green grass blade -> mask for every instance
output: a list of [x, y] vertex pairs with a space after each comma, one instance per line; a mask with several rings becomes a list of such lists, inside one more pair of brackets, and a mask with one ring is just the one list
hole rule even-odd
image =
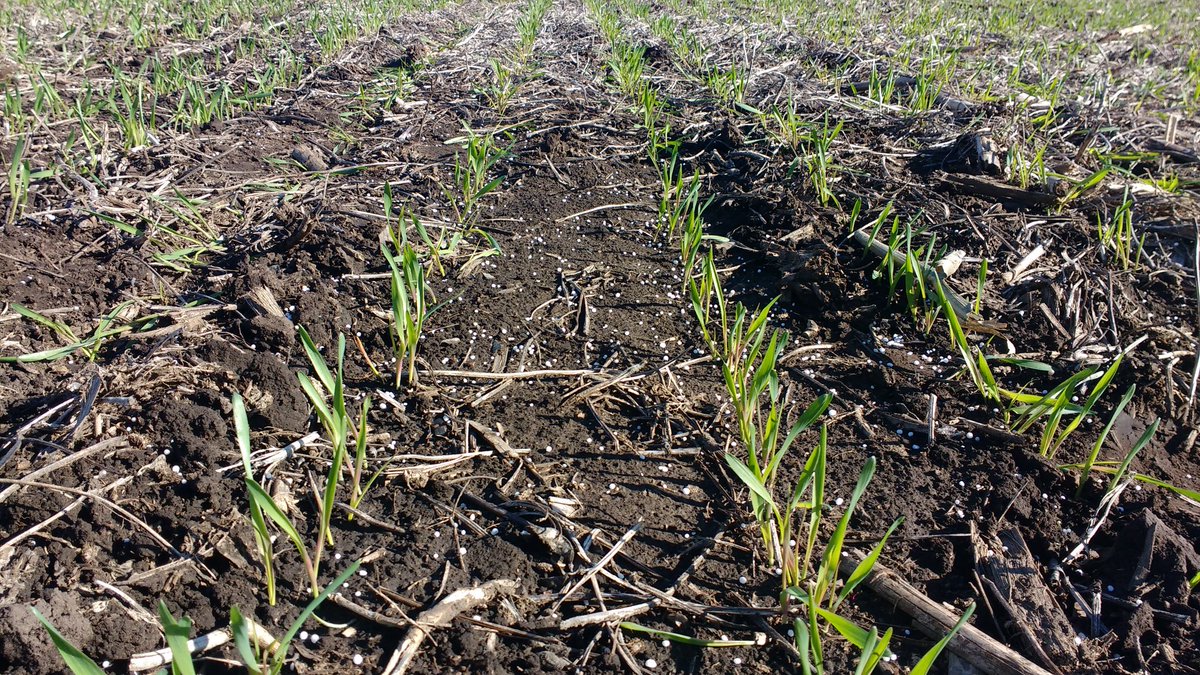
[[307, 559], [307, 553], [302, 538], [288, 517], [282, 511], [265, 490], [254, 480], [248, 479], [246, 483], [252, 499], [262, 511], [266, 515], [281, 529], [297, 548], [302, 558]]
[[756, 640], [712, 640], [697, 638], [685, 635], [652, 628], [631, 622], [620, 622], [620, 627], [626, 630], [642, 633], [681, 644], [700, 647], [753, 647], [761, 644]]
[[748, 466], [739, 459], [731, 454], [726, 454], [725, 457], [727, 463], [740, 480], [756, 495], [766, 503], [772, 505], [774, 504], [773, 497], [759, 478]]
[[251, 443], [248, 419], [244, 401], [240, 393], [234, 392], [232, 400], [233, 413], [235, 424], [236, 436], [246, 476], [252, 478]]
[[30, 611], [49, 633], [52, 641], [69, 670], [75, 675], [105, 675], [104, 671], [93, 661], [67, 639], [34, 607], [30, 607]]
[[297, 376], [302, 389], [312, 404], [314, 409], [323, 425], [331, 431], [335, 431], [335, 418], [325, 402], [324, 397], [309, 377], [304, 373], [298, 371]]
[[258, 658], [251, 644], [249, 636], [250, 629], [246, 620], [235, 605], [230, 611], [230, 628], [234, 643], [238, 653], [248, 671], [254, 675], [261, 675]]
[[290, 643], [306, 621], [325, 600], [348, 580], [358, 569], [362, 565], [362, 560], [356, 560], [306, 606], [286, 633], [280, 640], [272, 661], [272, 670], [277, 673], [281, 669], [289, 647]]
[[1113, 475], [1108, 490], [1114, 489], [1121, 481], [1131, 465], [1135, 457], [1149, 442], [1157, 430], [1161, 422], [1161, 418], [1156, 418], [1145, 430], [1129, 451], [1116, 471]]
[[852, 644], [861, 651], [866, 645], [871, 632], [859, 626], [847, 618], [821, 607], [815, 607], [817, 614]]
[[891, 525], [880, 540], [871, 550], [867, 556], [858, 564], [839, 592], [836, 600], [832, 606], [835, 610], [870, 574], [878, 560], [887, 541], [891, 535], [903, 521], [903, 517], [899, 517]]
[[827, 543], [825, 556], [822, 565], [822, 573], [818, 581], [817, 602], [821, 602], [835, 580], [849, 522], [858, 503], [873, 477], [876, 467], [876, 461], [875, 457], [869, 457], [863, 467], [856, 485], [834, 532]]
[[159, 616], [168, 646], [172, 656], [171, 668], [173, 675], [195, 675], [195, 670], [190, 649], [188, 644], [190, 637], [192, 622], [185, 617], [177, 621], [171, 614], [165, 603], [160, 600], [157, 607]]
[[1111, 415], [1098, 437], [1085, 461], [1081, 466], [1081, 474], [1076, 494], [1077, 499], [1081, 494], [1090, 475], [1091, 469], [1098, 457], [1101, 449], [1117, 420], [1133, 397], [1136, 391], [1136, 384], [1132, 384], [1126, 391]]
[[67, 325], [60, 322], [55, 321], [36, 311], [17, 303], [12, 303], [11, 307], [14, 312], [26, 318], [51, 329], [55, 332], [72, 342], [79, 342], [79, 339]]
[[309, 334], [303, 326], [298, 326], [298, 332], [303, 346], [307, 356], [313, 368], [326, 392], [333, 393], [335, 386], [335, 380], [323, 357], [312, 340]]
[[1090, 413], [1100, 397], [1106, 390], [1116, 374], [1117, 370], [1121, 363], [1124, 355], [1122, 354], [1116, 358], [1112, 364], [1095, 384], [1077, 416], [1063, 430], [1049, 453], [1052, 458], [1058, 448], [1066, 439], [1082, 422], [1086, 415]]
[[800, 656], [801, 675], [812, 675], [813, 665], [812, 666], [811, 652], [812, 648], [809, 633], [808, 623], [802, 618], [797, 618], [793, 622], [795, 637], [795, 646]]
[[913, 668], [910, 675], [926, 675], [930, 672], [935, 661], [948, 644], [967, 622], [973, 614], [975, 610], [975, 604], [971, 603], [967, 608], [963, 615], [949, 633], [931, 648], [918, 662]]

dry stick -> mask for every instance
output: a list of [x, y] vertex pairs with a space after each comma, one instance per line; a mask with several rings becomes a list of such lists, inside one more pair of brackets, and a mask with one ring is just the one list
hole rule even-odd
[[[25, 476], [24, 480], [36, 480], [59, 469], [70, 465], [80, 460], [117, 445], [124, 445], [123, 449], [128, 448], [125, 437], [121, 436], [101, 441], [85, 449], [70, 454], [52, 463]], [[22, 485], [12, 485], [0, 492], [0, 503], [5, 502], [7, 498], [20, 489]]]
[[33, 481], [0, 478], [0, 483], [42, 488], [76, 495], [80, 498], [61, 510], [49, 519], [0, 545], [0, 551], [13, 546], [54, 520], [64, 515], [86, 498], [90, 498], [108, 507], [131, 523], [146, 531], [154, 540], [175, 556], [181, 558], [186, 557], [150, 526], [119, 505], [101, 495], [100, 491], [107, 491], [131, 481], [133, 477], [129, 476], [92, 491], [88, 491], [45, 483]]
[[[866, 581], [867, 586], [874, 592], [913, 618], [918, 628], [934, 639], [941, 639], [958, 621], [958, 615], [929, 598], [882, 564], [877, 563]], [[1051, 675], [1048, 671], [971, 625], [965, 624], [956, 638], [950, 641], [948, 649], [987, 675]], [[853, 551], [840, 562], [840, 572], [846, 576], [851, 575], [864, 556], [860, 551]]]
[[148, 624], [157, 626], [159, 621], [156, 615], [147, 609], [133, 597], [123, 590], [107, 582], [100, 580], [96, 580], [95, 585], [99, 588], [107, 592], [121, 600], [127, 607], [129, 611], [133, 613], [138, 620]]
[[1189, 411], [1193, 410], [1196, 399], [1198, 381], [1200, 381], [1200, 219], [1193, 222], [1196, 239], [1193, 257], [1196, 286], [1196, 296], [1197, 326], [1196, 334], [1197, 344], [1194, 354], [1194, 363], [1189, 394]]
[[588, 614], [579, 615], [565, 619], [560, 623], [560, 630], [570, 630], [590, 625], [613, 623], [623, 621], [651, 610], [660, 603], [651, 601]]
[[[151, 652], [136, 654], [131, 657], [128, 666], [128, 671], [135, 672], [158, 669], [170, 665], [173, 660], [173, 655], [169, 647]], [[188, 652], [194, 654], [208, 651], [227, 644], [232, 638], [228, 629], [220, 629], [189, 640], [187, 644]], [[273, 650], [276, 646], [275, 638], [263, 627], [247, 617], [244, 621], [248, 625], [250, 638], [261, 650]]]
[[424, 375], [432, 377], [452, 377], [476, 379], [510, 380], [564, 377], [574, 377], [589, 376], [600, 377], [605, 374], [596, 370], [584, 369], [574, 370], [539, 370], [510, 373], [495, 373], [483, 371], [437, 370], [426, 371]]
[[930, 394], [929, 396], [926, 422], [927, 428], [927, 442], [930, 447], [934, 446], [936, 442], [936, 422], [938, 398], [936, 394]]
[[643, 364], [639, 363], [631, 366], [620, 373], [600, 382], [590, 385], [581, 386], [569, 392], [562, 397], [561, 403], [566, 403], [576, 397], [586, 399], [602, 390], [615, 385], [623, 381], [631, 379], [636, 372], [641, 368]]
[[563, 591], [561, 598], [553, 606], [552, 612], [556, 612], [563, 602], [573, 593], [599, 573], [642, 528], [642, 523], [639, 521], [629, 528], [619, 541], [579, 579]]
[[382, 675], [402, 675], [407, 672], [421, 645], [433, 627], [446, 626], [459, 615], [489, 601], [499, 593], [514, 593], [519, 586], [516, 581], [505, 579], [496, 579], [474, 588], [457, 590], [445, 597], [435, 605], [418, 615], [416, 622], [397, 649], [393, 652], [384, 670]]
[[649, 210], [650, 205], [642, 202], [631, 202], [627, 203], [604, 205], [590, 208], [564, 217], [558, 218], [555, 222], [559, 223], [563, 222], [596, 212], [613, 209], [640, 208]]
[[[505, 373], [496, 373], [484, 371], [438, 370], [426, 371], [422, 374], [432, 377], [451, 377], [488, 380], [516, 380], [546, 378], [583, 377], [610, 378], [615, 376], [603, 371], [588, 369], [577, 369], [573, 370], [540, 370]], [[640, 380], [673, 367], [685, 368], [712, 360], [711, 356], [708, 355], [677, 363], [670, 363], [643, 373], [627, 377], [626, 381]]]

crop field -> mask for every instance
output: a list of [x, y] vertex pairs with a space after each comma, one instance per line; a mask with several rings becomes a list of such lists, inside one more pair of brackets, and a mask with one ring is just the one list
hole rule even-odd
[[1200, 4], [1186, 0], [195, 0], [0, 0], [0, 673], [343, 673], [1200, 673]]

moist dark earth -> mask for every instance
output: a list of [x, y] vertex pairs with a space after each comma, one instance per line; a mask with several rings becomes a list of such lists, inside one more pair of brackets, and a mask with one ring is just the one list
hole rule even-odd
[[[269, 607], [233, 425], [232, 395], [246, 399], [254, 449], [282, 448], [321, 428], [294, 374], [311, 370], [296, 331], [302, 325], [332, 363], [339, 333], [348, 336], [344, 374], [354, 407], [367, 395], [370, 468], [384, 468], [352, 520], [339, 508], [321, 575], [326, 584], [354, 559], [368, 560], [291, 647], [289, 672], [381, 672], [419, 613], [454, 591], [505, 578], [517, 587], [431, 631], [411, 666], [414, 672], [792, 672], [799, 666], [779, 604], [779, 578], [761, 552], [746, 491], [722, 459], [738, 438], [729, 400], [682, 288], [677, 244], [657, 227], [658, 186], [639, 113], [615, 84], [595, 15], [579, 2], [556, 2], [547, 13], [520, 89], [503, 115], [488, 100], [489, 61], [512, 44], [521, 5], [471, 2], [396, 16], [381, 34], [360, 37], [276, 102], [205, 126], [165, 134], [158, 146], [110, 151], [98, 160], [103, 189], [92, 195], [66, 174], [34, 182], [28, 203], [0, 235], [0, 357], [64, 345], [51, 329], [16, 314], [13, 303], [40, 311], [87, 337], [110, 311], [133, 329], [56, 361], [0, 364], [0, 671], [62, 673], [58, 652], [26, 607], [35, 606], [67, 637], [112, 672], [126, 671], [131, 656], [164, 647], [155, 609], [160, 599], [198, 635], [227, 627], [233, 606], [280, 636], [311, 597], [300, 559], [282, 536], [275, 546], [280, 601]], [[1098, 515], [1110, 476], [1095, 472], [1078, 496], [1079, 472], [1059, 467], [1084, 460], [1125, 389], [1138, 385], [1099, 456], [1119, 462], [1155, 418], [1162, 422], [1131, 468], [1180, 488], [1196, 490], [1196, 197], [1200, 172], [1185, 154], [1162, 157], [1185, 188], [1136, 194], [1137, 225], [1146, 235], [1141, 266], [1116, 268], [1096, 243], [1096, 220], [1115, 211], [1124, 194], [1105, 185], [1063, 205], [1032, 193], [985, 194], [953, 179], [984, 172], [955, 156], [956, 140], [979, 130], [1007, 128], [1017, 112], [1001, 100], [908, 115], [864, 105], [821, 76], [832, 62], [869, 75], [875, 56], [773, 27], [725, 41], [717, 17], [682, 19], [714, 47], [746, 59], [751, 75], [743, 107], [721, 105], [636, 15], [622, 13], [628, 39], [647, 47], [647, 71], [666, 97], [683, 164], [714, 200], [704, 216], [730, 296], [756, 307], [779, 295], [770, 323], [791, 335], [780, 372], [790, 417], [825, 392], [834, 395], [828, 423], [830, 513], [836, 517], [869, 456], [879, 468], [851, 522], [850, 545], [866, 550], [901, 516], [880, 562], [957, 615], [975, 600], [974, 626], [1044, 667], [1066, 673], [1198, 673], [1200, 599], [1188, 583], [1200, 568], [1198, 503], [1142, 481], [1125, 488], [1080, 555], [1063, 564]], [[1042, 392], [1071, 374], [1128, 350], [1107, 395], [1051, 460], [1038, 455], [1038, 427], [1018, 434], [969, 381], [942, 322], [926, 333], [849, 234], [891, 205], [892, 212], [968, 259], [948, 283], [973, 301], [981, 259], [990, 263], [979, 310], [992, 328], [970, 335], [992, 353], [1046, 361], [1055, 375], [996, 365], [1004, 386]], [[454, 231], [453, 168], [464, 129], [492, 133], [506, 155], [491, 170], [504, 181], [482, 200], [477, 226], [496, 241], [498, 256], [477, 233], [427, 275], [436, 304], [420, 344], [417, 384], [394, 385], [388, 324], [391, 298], [379, 239], [385, 224], [384, 188], [432, 231]], [[1011, 610], [984, 589], [983, 562], [1003, 538], [1025, 542], [1074, 652], [1039, 655]], [[838, 117], [836, 204], [823, 205], [790, 151], [764, 132], [756, 114], [790, 95], [805, 120]], [[1092, 173], [1083, 143], [1135, 152], [1162, 135], [1162, 115], [1068, 109], [1052, 150], [1060, 172]], [[313, 484], [329, 469], [330, 446], [318, 438], [262, 473], [308, 542], [318, 536]], [[842, 610], [862, 625], [893, 629], [900, 673], [936, 642], [891, 603], [862, 586]], [[184, 269], [161, 264], [165, 226], [182, 226], [158, 197], [190, 198], [222, 240]], [[564, 619], [650, 601], [631, 621], [704, 639], [767, 637], [763, 646], [708, 649], [655, 639], [603, 621], [574, 627]], [[401, 104], [357, 108], [361, 87], [399, 64], [414, 84]], [[30, 142], [34, 168], [54, 165], [59, 132], [51, 127]], [[828, 672], [853, 672], [851, 647], [831, 633], [826, 639]], [[228, 646], [197, 657], [204, 672], [241, 671]], [[563, 597], [635, 524], [640, 528], [595, 579]], [[781, 471], [784, 485], [799, 474], [815, 430]], [[1200, 127], [1183, 116], [1174, 144], [1197, 147]], [[1097, 628], [1082, 614], [1072, 593], [1099, 605]], [[1038, 246], [1047, 252], [1018, 275], [1010, 273]], [[930, 395], [937, 399], [934, 439], [928, 438]], [[318, 153], [324, 172], [293, 159]], [[16, 138], [2, 137], [6, 163]]]

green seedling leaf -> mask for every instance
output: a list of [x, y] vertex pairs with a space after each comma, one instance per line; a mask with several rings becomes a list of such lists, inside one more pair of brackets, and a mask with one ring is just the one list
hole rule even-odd
[[997, 356], [996, 355], [984, 357], [989, 361], [993, 361], [1024, 369], [1046, 373], [1051, 375], [1055, 374], [1055, 370], [1051, 365], [1035, 360], [1010, 357]]
[[1095, 384], [1077, 416], [1063, 430], [1050, 450], [1049, 455], [1053, 457], [1057, 450], [1066, 439], [1082, 422], [1085, 417], [1094, 407], [1100, 397], [1106, 390], [1113, 379], [1123, 359], [1123, 354], [1115, 359], [1113, 363]]
[[911, 671], [910, 675], [928, 675], [935, 661], [948, 644], [967, 622], [973, 614], [975, 610], [975, 604], [971, 603], [967, 608], [963, 615], [949, 633], [931, 648], [918, 662]]
[[501, 184], [505, 181], [505, 177], [501, 176], [494, 179], [483, 186], [475, 195], [476, 200], [488, 194], [497, 188]]
[[656, 629], [631, 622], [622, 622], [618, 625], [623, 629], [646, 634], [681, 644], [700, 647], [752, 647], [764, 644], [758, 640], [712, 640], [697, 638], [681, 634]]
[[272, 660], [272, 672], [277, 673], [281, 671], [290, 643], [303, 625], [319, 606], [354, 574], [362, 564], [362, 560], [356, 560], [307, 605], [291, 626], [288, 631], [279, 641]]
[[[820, 396], [810, 405], [789, 431], [778, 451], [769, 463], [765, 472], [765, 476], [773, 476], [783, 458], [800, 433], [811, 426], [828, 408], [832, 400], [832, 395], [827, 393]], [[808, 480], [802, 475], [793, 494], [790, 510], [794, 510], [799, 503], [799, 495], [808, 484]], [[812, 472], [809, 468], [806, 473], [811, 480]]]
[[104, 671], [92, 660], [88, 657], [59, 632], [50, 621], [43, 616], [36, 608], [30, 606], [30, 611], [49, 633], [52, 641], [69, 670], [75, 675], [105, 675]]
[[893, 632], [891, 628], [887, 629], [882, 637], [878, 634], [877, 629], [873, 627], [869, 633], [867, 642], [864, 646], [855, 670], [855, 675], [871, 675], [887, 652]]
[[[1128, 475], [1133, 479], [1157, 487], [1163, 488], [1180, 496], [1200, 504], [1200, 491], [1180, 487], [1149, 475], [1133, 472]], [[1114, 476], [1118, 471], [1119, 463], [1115, 461], [1098, 461], [1089, 470]], [[1063, 470], [1081, 470], [1085, 464], [1066, 464], [1058, 467]]]
[[1179, 487], [1157, 478], [1139, 473], [1135, 472], [1131, 474], [1132, 478], [1141, 482], [1168, 490], [1180, 496], [1190, 500], [1200, 506], [1200, 491]]
[[291, 522], [265, 490], [254, 480], [248, 479], [246, 484], [252, 499], [265, 515], [269, 517], [285, 534], [295, 545], [302, 558], [307, 559], [307, 553], [302, 538]]
[[234, 643], [243, 663], [252, 675], [262, 675], [257, 655], [251, 645], [249, 634], [250, 630], [246, 620], [235, 605], [230, 611], [230, 627]]
[[852, 574], [848, 578], [832, 606], [835, 610], [854, 590], [859, 585], [868, 578], [878, 560], [887, 541], [891, 535], [903, 521], [903, 516], [895, 520], [882, 537], [871, 550], [867, 556], [858, 564]]
[[812, 647], [809, 632], [808, 623], [802, 618], [797, 618], [793, 622], [795, 637], [795, 647], [800, 655], [801, 675], [812, 675], [812, 660], [811, 655]]
[[822, 572], [821, 577], [818, 581], [817, 602], [821, 602], [835, 579], [841, 556], [844, 542], [849, 523], [857, 504], [861, 498], [873, 477], [876, 466], [876, 461], [875, 457], [869, 457], [863, 467], [856, 485], [834, 532], [827, 543], [825, 555], [822, 565]]
[[324, 359], [320, 352], [303, 326], [298, 326], [298, 332], [303, 346], [307, 356], [313, 368], [326, 392], [332, 393], [335, 388], [335, 380]]
[[323, 394], [318, 390], [312, 380], [304, 373], [298, 371], [297, 376], [302, 389], [312, 404], [316, 413], [325, 427], [332, 430], [335, 424], [333, 414], [325, 402]]
[[240, 393], [234, 392], [232, 399], [233, 414], [235, 423], [235, 430], [238, 444], [243, 463], [245, 473], [248, 478], [253, 476], [251, 457], [252, 458], [250, 434], [248, 419], [244, 401]]
[[72, 342], [79, 342], [79, 339], [67, 325], [53, 320], [36, 311], [17, 303], [12, 303], [11, 306], [14, 312], [34, 322], [49, 328]]
[[176, 621], [164, 602], [160, 600], [158, 604], [158, 612], [168, 646], [172, 655], [171, 670], [174, 675], [195, 675], [195, 670], [189, 645], [192, 622], [186, 617]]
[[852, 644], [860, 650], [865, 649], [871, 632], [862, 628], [849, 619], [821, 607], [815, 607], [817, 614]]
[[95, 342], [90, 339], [86, 341], [75, 343], [62, 347], [26, 354], [15, 356], [0, 357], [0, 363], [32, 363], [57, 360], [68, 356], [81, 349]]
[[767, 489], [756, 474], [748, 466], [735, 456], [727, 453], [725, 457], [727, 463], [740, 480], [756, 495], [767, 504], [773, 505], [774, 503], [771, 493]]
[[276, 592], [273, 563], [273, 547], [260, 504], [254, 496], [254, 490], [250, 484], [258, 485], [253, 478], [252, 456], [249, 426], [244, 401], [236, 391], [233, 396], [233, 410], [237, 440], [244, 467], [247, 489], [250, 494], [250, 511], [252, 526], [257, 546], [263, 559], [265, 580], [267, 584], [268, 602], [273, 607], [276, 600]]
[[1076, 494], [1077, 499], [1081, 494], [1090, 475], [1091, 469], [1098, 457], [1101, 449], [1117, 420], [1136, 392], [1136, 384], [1132, 384], [1126, 391], [1111, 415], [1098, 437], [1085, 461], [1081, 466], [1082, 471], [1078, 488]]
[[1113, 475], [1108, 489], [1111, 491], [1121, 482], [1132, 463], [1134, 458], [1149, 442], [1157, 431], [1162, 418], [1156, 418], [1145, 430], [1129, 451]]

